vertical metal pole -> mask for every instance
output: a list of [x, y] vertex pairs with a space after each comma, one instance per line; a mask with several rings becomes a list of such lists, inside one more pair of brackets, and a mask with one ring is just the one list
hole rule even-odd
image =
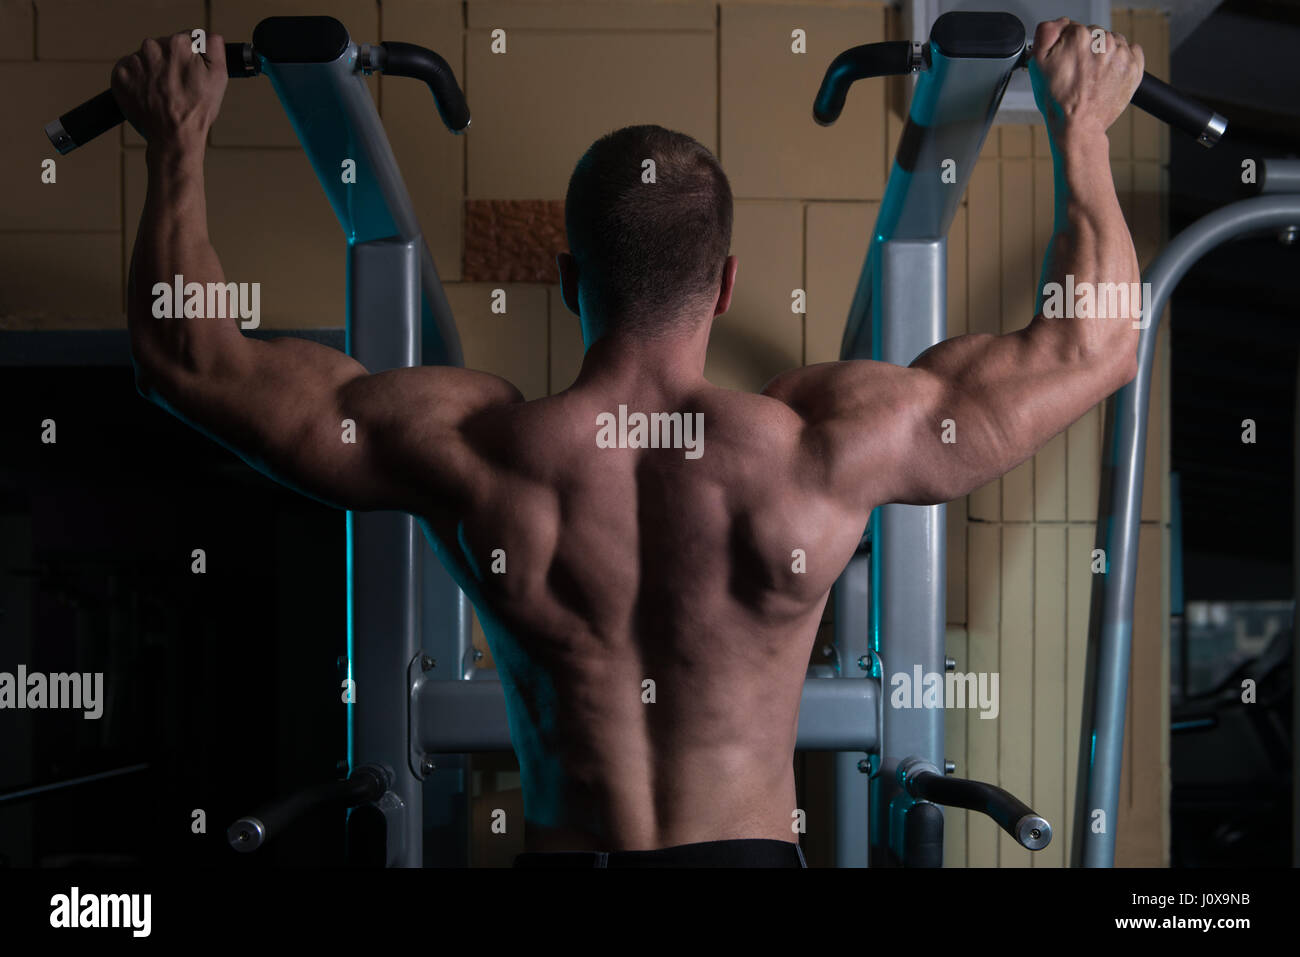
[[[866, 867], [869, 863], [869, 777], [860, 769], [860, 763], [867, 758], [866, 752], [836, 752], [834, 758], [835, 866], [840, 867]], [[869, 609], [870, 557], [862, 552], [852, 558], [833, 589], [835, 642], [840, 669], [839, 678], [866, 679], [869, 672], [859, 667], [858, 661], [869, 653], [870, 614]]]
[[[276, 91], [349, 242], [348, 351], [372, 372], [422, 364], [463, 365], [463, 356], [455, 324], [374, 101], [358, 68], [359, 47], [348, 40], [331, 61], [320, 61], [306, 49], [286, 52], [303, 60], [262, 56], [262, 67]], [[388, 825], [386, 861], [393, 866], [419, 866], [422, 861], [422, 816], [434, 834], [435, 863], [458, 865], [468, 862], [466, 755], [442, 755], [423, 790], [429, 797], [428, 806], [421, 810], [420, 756], [410, 752], [408, 667], [420, 651], [422, 619], [428, 626], [423, 650], [438, 661], [437, 677], [459, 678], [469, 642], [470, 607], [410, 516], [393, 513], [348, 514], [349, 654], [358, 700], [349, 710], [348, 759], [353, 766], [371, 761], [386, 765], [395, 777], [393, 788], [378, 805]], [[340, 177], [340, 162], [346, 159], [355, 164], [353, 178]]]
[[[891, 835], [889, 809], [895, 797], [910, 801], [900, 790], [895, 773], [899, 760], [917, 756], [940, 768], [944, 767], [944, 708], [919, 707], [921, 689], [915, 685], [927, 675], [944, 676], [946, 552], [945, 506], [886, 505], [877, 509], [872, 518], [871, 580], [872, 640], [882, 660], [881, 693], [886, 696], [880, 770], [873, 776], [871, 789], [873, 846], [901, 851], [901, 835]], [[946, 238], [929, 241], [891, 240], [876, 245], [878, 261], [872, 264], [874, 313], [873, 358], [903, 366], [910, 364], [920, 353], [946, 337]], [[911, 693], [906, 707], [893, 707], [894, 675], [904, 675]]]
[[[1159, 319], [1171, 294], [1185, 273], [1209, 250], [1242, 234], [1300, 223], [1300, 196], [1281, 194], [1249, 198], [1214, 211], [1179, 233], [1149, 266], [1144, 276], [1143, 326], [1137, 349], [1138, 369], [1135, 379], [1115, 393], [1107, 407], [1096, 547], [1105, 551], [1106, 572], [1094, 576], [1090, 616], [1071, 860], [1072, 866], [1113, 867], [1126, 711], [1148, 406]], [[1273, 171], [1281, 183], [1300, 182], [1300, 163], [1265, 161], [1266, 172]]]
[[[430, 673], [435, 680], [462, 680], [473, 666], [471, 638], [472, 605], [425, 538], [421, 543], [422, 561], [422, 587], [423, 651], [437, 663]], [[424, 867], [467, 867], [471, 864], [470, 845], [470, 824], [471, 758], [469, 754], [438, 754], [423, 783]], [[420, 242], [422, 364], [463, 366], [463, 354], [453, 317], [433, 261], [425, 243]]]
[[[465, 867], [470, 865], [470, 835], [469, 802], [471, 766], [470, 754], [444, 754], [433, 756], [434, 769], [423, 780], [423, 823], [426, 840], [423, 854], [425, 867]], [[473, 664], [470, 636], [472, 606], [425, 540], [421, 542], [423, 554], [422, 575], [423, 649], [437, 664], [428, 674], [435, 680], [460, 681]]]
[[[962, 30], [928, 45], [929, 69], [918, 76], [908, 115], [846, 324], [840, 352], [843, 359], [873, 358], [904, 366], [946, 336], [946, 237], [1007, 84], [1024, 48], [1023, 30], [1007, 29], [1013, 18], [1000, 14], [966, 13]], [[933, 673], [942, 683], [945, 643], [945, 508], [889, 505], [876, 510], [872, 520], [870, 640], [883, 665], [880, 694], [892, 697], [891, 676], [901, 674], [911, 683]], [[871, 783], [870, 833], [873, 856], [887, 849], [902, 853], [902, 833], [891, 836], [891, 800], [901, 791], [894, 775], [900, 761], [911, 756], [943, 768], [943, 708], [898, 708], [886, 707], [880, 737], [880, 760]], [[900, 794], [900, 812], [912, 801]], [[837, 775], [837, 790], [849, 786]]]
[[[386, 865], [416, 868], [422, 864], [421, 783], [411, 768], [408, 747], [408, 666], [420, 650], [419, 602], [423, 540], [413, 517], [401, 512], [348, 512], [348, 656], [356, 699], [349, 706], [349, 766], [372, 763], [386, 767], [392, 775], [390, 790], [378, 804], [386, 822]], [[419, 248], [421, 239], [384, 239], [350, 245], [348, 254], [347, 349], [370, 373], [418, 364], [420, 353], [420, 289]], [[369, 437], [359, 432], [357, 442], [365, 443]]]
[[1113, 867], [1132, 636], [1132, 614], [1135, 583], [1150, 374], [1149, 360], [1136, 379], [1107, 401], [1102, 462], [1102, 476], [1112, 475], [1112, 483], [1102, 483], [1095, 546], [1104, 556], [1105, 572], [1093, 576], [1080, 731], [1073, 842], [1071, 848], [1072, 866]]

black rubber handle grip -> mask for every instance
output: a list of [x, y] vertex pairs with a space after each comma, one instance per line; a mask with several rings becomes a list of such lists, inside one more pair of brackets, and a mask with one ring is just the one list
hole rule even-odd
[[[1217, 144], [1227, 129], [1228, 120], [1219, 114], [1149, 73], [1144, 72], [1138, 87], [1131, 98], [1131, 104], [1157, 119], [1194, 137], [1203, 146], [1210, 148]], [[1027, 45], [1018, 66], [1027, 67], [1032, 59], [1033, 45]]]
[[241, 818], [227, 829], [227, 839], [232, 848], [245, 853], [253, 851], [314, 810], [328, 806], [348, 808], [379, 799], [388, 788], [388, 780], [383, 772], [371, 765], [364, 765], [354, 770], [348, 778], [306, 788], [263, 807], [251, 814]]
[[937, 868], [943, 865], [943, 816], [937, 805], [923, 801], [915, 804], [907, 810], [904, 820], [904, 866], [911, 868]]
[[449, 64], [440, 55], [429, 49], [413, 44], [396, 41], [383, 41], [379, 44], [386, 52], [383, 74], [410, 77], [422, 80], [427, 83], [433, 95], [442, 120], [449, 130], [460, 133], [470, 125], [470, 112], [464, 95]]
[[[45, 127], [46, 135], [60, 154], [66, 154], [76, 148], [85, 144], [122, 123], [124, 117], [111, 91], [106, 90], [60, 116]], [[245, 63], [245, 43], [228, 43], [226, 47], [227, 72], [230, 77], [236, 78], [256, 75], [257, 69]]]
[[844, 106], [848, 90], [852, 83], [864, 78], [908, 74], [912, 72], [912, 43], [908, 41], [886, 41], [857, 46], [843, 52], [835, 58], [825, 72], [814, 103], [813, 114], [815, 121], [821, 125], [830, 125], [838, 118]]
[[1010, 793], [994, 785], [925, 771], [921, 771], [908, 778], [908, 789], [914, 797], [947, 806], [960, 807], [981, 812], [987, 815], [1022, 845], [1032, 850], [1039, 850], [1050, 842], [1051, 826], [1030, 808]]
[[[832, 61], [824, 76], [815, 100], [813, 110], [814, 119], [821, 125], [829, 125], [839, 117], [845, 102], [849, 86], [857, 80], [877, 76], [904, 75], [913, 72], [912, 44], [908, 41], [888, 41], [857, 46], [843, 52]], [[1132, 98], [1133, 105], [1171, 126], [1186, 132], [1207, 148], [1215, 146], [1227, 128], [1227, 119], [1147, 72], [1143, 78]], [[1028, 66], [1033, 48], [1026, 45], [1018, 65]]]
[[1227, 120], [1214, 111], [1148, 73], [1144, 73], [1143, 78], [1131, 101], [1133, 105], [1162, 121], [1193, 136], [1205, 147], [1213, 147], [1227, 129]]

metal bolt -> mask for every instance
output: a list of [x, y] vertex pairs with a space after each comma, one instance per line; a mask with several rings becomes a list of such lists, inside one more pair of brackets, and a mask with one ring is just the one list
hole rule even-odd
[[1279, 242], [1284, 245], [1294, 245], [1300, 236], [1300, 227], [1293, 225], [1288, 225], [1279, 230], [1278, 235]]
[[858, 658], [857, 663], [860, 670], [869, 671], [871, 667], [871, 660], [869, 655], [863, 655]]
[[872, 771], [871, 759], [867, 758], [859, 761], [857, 765], [859, 772], [870, 775]]
[[436, 660], [432, 657], [424, 654], [421, 658], [421, 667], [423, 671], [429, 671], [436, 667]]
[[426, 755], [420, 759], [420, 767], [421, 773], [427, 776], [436, 770], [436, 764], [430, 756]]
[[956, 763], [950, 760], [945, 760], [944, 765], [944, 775], [951, 775], [955, 773], [956, 767]]
[[954, 658], [946, 656], [944, 662], [945, 672], [954, 672], [956, 668], [956, 662]]

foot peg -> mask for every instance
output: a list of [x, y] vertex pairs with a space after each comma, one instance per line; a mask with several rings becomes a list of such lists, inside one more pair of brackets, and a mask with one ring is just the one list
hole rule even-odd
[[1041, 850], [1050, 843], [1052, 832], [1051, 824], [1010, 793], [991, 784], [943, 775], [933, 764], [917, 758], [909, 758], [898, 766], [898, 778], [905, 791], [915, 799], [982, 812], [990, 817], [1022, 846], [1030, 850]]
[[348, 778], [305, 788], [262, 807], [232, 824], [227, 831], [227, 840], [236, 851], [247, 853], [257, 850], [269, 840], [308, 814], [323, 807], [332, 806], [344, 809], [379, 800], [389, 788], [390, 773], [376, 765], [364, 765], [354, 770]]

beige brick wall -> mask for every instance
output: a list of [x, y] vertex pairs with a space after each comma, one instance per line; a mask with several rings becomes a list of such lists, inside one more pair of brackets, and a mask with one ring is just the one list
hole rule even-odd
[[[842, 326], [901, 127], [906, 81], [857, 84], [839, 123], [826, 129], [812, 123], [809, 106], [826, 63], [845, 47], [897, 35], [896, 14], [883, 3], [676, 0], [200, 0], [0, 0], [0, 82], [24, 94], [0, 100], [0, 120], [10, 136], [0, 155], [0, 175], [10, 187], [0, 211], [0, 328], [121, 327], [126, 267], [145, 189], [142, 141], [130, 130], [119, 131], [67, 157], [56, 158], [41, 132], [44, 121], [106, 87], [110, 63], [149, 36], [200, 26], [243, 40], [260, 17], [280, 13], [326, 13], [342, 20], [358, 40], [402, 38], [438, 49], [461, 78], [475, 121], [463, 138], [446, 133], [423, 86], [395, 80], [369, 80], [459, 324], [470, 364], [510, 377], [530, 398], [566, 388], [578, 371], [583, 350], [577, 320], [564, 308], [554, 282], [521, 282], [472, 270], [473, 282], [461, 282], [466, 202], [561, 201], [573, 164], [592, 139], [623, 124], [653, 122], [683, 130], [718, 152], [737, 196], [734, 250], [741, 263], [734, 308], [717, 323], [706, 371], [720, 385], [753, 390], [782, 368], [837, 358]], [[948, 648], [962, 670], [1001, 672], [1002, 714], [995, 722], [948, 714], [948, 756], [963, 774], [1008, 786], [1058, 825], [1054, 845], [1032, 858], [983, 819], [947, 812], [949, 864], [1059, 866], [1068, 856], [1103, 413], [1099, 406], [1011, 474], [949, 506]], [[265, 81], [232, 81], [207, 162], [211, 235], [230, 277], [263, 283], [264, 326], [282, 329], [342, 325], [344, 243], [316, 179]], [[1007, 331], [1029, 320], [1043, 248], [1051, 229], [1051, 169], [1042, 129], [1004, 125], [991, 133], [949, 237], [949, 333]], [[1167, 339], [1162, 336], [1152, 410], [1118, 861], [1157, 866], [1167, 860], [1167, 514]], [[1131, 110], [1111, 131], [1113, 172], [1143, 265], [1159, 247], [1168, 155], [1165, 130]], [[1168, 75], [1167, 20], [1158, 13], [1115, 10], [1114, 27], [1144, 45], [1151, 72]], [[827, 762], [808, 761], [807, 788], [825, 788]], [[807, 35], [807, 54], [791, 54], [790, 34], [797, 27]], [[58, 182], [40, 183], [41, 162], [55, 157]], [[807, 290], [807, 314], [791, 312], [791, 293]], [[494, 31], [505, 31], [506, 55], [491, 52]], [[493, 295], [505, 295], [506, 312], [492, 310]]]

